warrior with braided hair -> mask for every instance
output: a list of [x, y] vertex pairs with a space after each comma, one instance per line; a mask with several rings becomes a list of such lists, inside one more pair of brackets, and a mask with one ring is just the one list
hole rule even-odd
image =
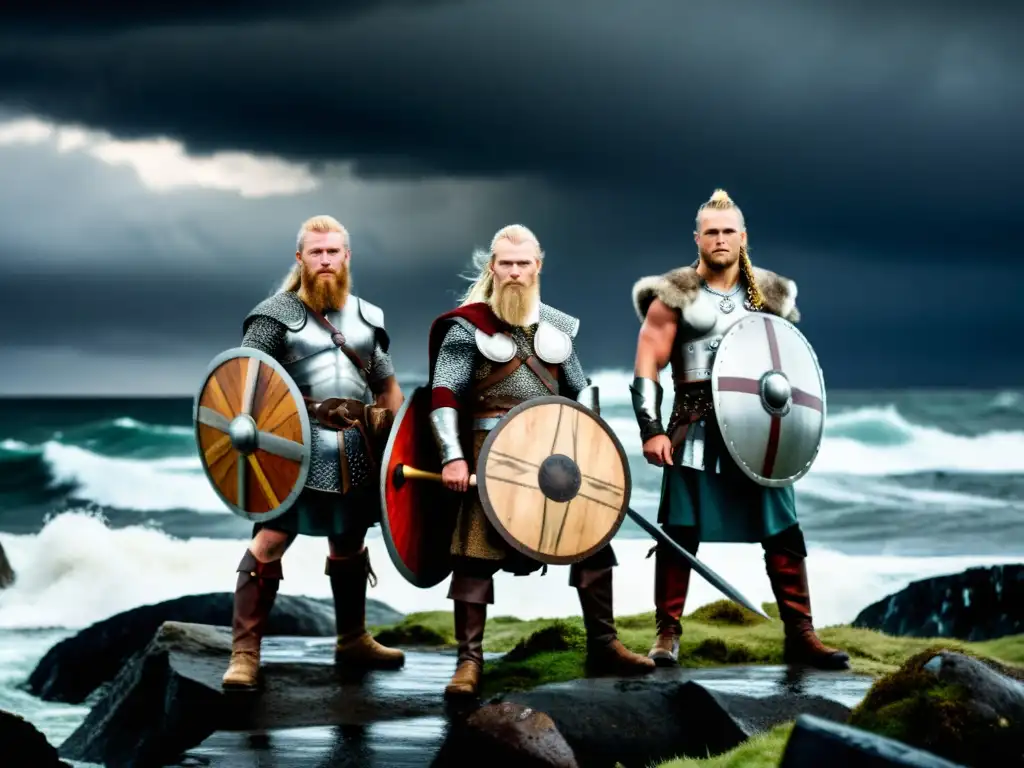
[[[848, 654], [821, 644], [813, 627], [805, 561], [807, 553], [797, 516], [793, 486], [764, 487], [743, 474], [726, 449], [713, 412], [710, 371], [721, 337], [738, 321], [753, 312], [769, 312], [794, 323], [799, 320], [795, 282], [751, 264], [743, 213], [724, 190], [719, 189], [697, 210], [695, 238], [699, 258], [691, 265], [638, 280], [632, 289], [633, 304], [641, 322], [631, 394], [647, 462], [663, 468], [659, 522], [667, 534], [694, 555], [701, 541], [762, 543], [767, 572], [785, 629], [784, 659], [788, 663], [835, 669], [848, 668]], [[657, 636], [649, 655], [657, 664], [677, 664], [681, 621], [689, 584], [690, 567], [668, 552], [655, 547], [655, 597]], [[660, 418], [663, 393], [659, 380], [661, 371], [671, 365], [675, 401], [666, 427]]]

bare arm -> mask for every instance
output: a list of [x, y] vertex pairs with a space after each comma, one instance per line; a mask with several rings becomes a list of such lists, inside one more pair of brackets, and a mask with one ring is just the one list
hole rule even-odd
[[396, 415], [404, 401], [404, 396], [395, 376], [391, 375], [375, 384], [375, 390], [376, 398], [375, 402], [376, 406], [387, 409]]
[[677, 313], [658, 298], [652, 301], [640, 330], [635, 361], [634, 375], [657, 381], [661, 372], [669, 363], [678, 325]]
[[630, 387], [633, 406], [642, 439], [645, 443], [652, 438], [666, 434], [661, 418], [661, 409], [663, 394], [659, 379], [660, 373], [669, 363], [678, 325], [676, 312], [659, 299], [654, 299], [647, 312], [639, 334], [634, 371], [635, 379]]

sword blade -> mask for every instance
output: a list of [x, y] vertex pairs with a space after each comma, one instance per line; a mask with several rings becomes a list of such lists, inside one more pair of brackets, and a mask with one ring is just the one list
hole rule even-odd
[[688, 561], [691, 567], [707, 580], [712, 585], [734, 602], [762, 617], [770, 621], [773, 619], [759, 607], [755, 605], [720, 576], [672, 539], [663, 531], [631, 508], [627, 507], [626, 512], [635, 522], [657, 541], [679, 556]]

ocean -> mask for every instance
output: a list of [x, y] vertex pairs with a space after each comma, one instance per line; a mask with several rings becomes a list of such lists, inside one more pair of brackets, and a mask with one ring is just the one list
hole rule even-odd
[[[76, 630], [131, 607], [192, 593], [233, 589], [236, 565], [244, 551], [251, 525], [224, 509], [199, 467], [191, 425], [191, 397], [167, 399], [0, 399], [0, 540], [17, 575], [16, 584], [0, 593], [0, 708], [22, 713], [58, 745], [80, 722], [86, 707], [38, 702], [18, 687], [49, 646]], [[862, 608], [920, 578], [986, 565], [1024, 562], [1024, 391], [959, 391], [830, 391], [826, 437], [813, 469], [797, 485], [798, 509], [808, 544], [812, 602], [818, 626], [851, 621]], [[602, 412], [628, 453], [633, 484], [632, 508], [654, 519], [660, 472], [644, 462], [629, 401], [627, 372], [604, 371], [593, 376], [601, 391]], [[579, 614], [575, 594], [567, 585], [567, 567], [553, 567], [543, 576], [497, 578], [495, 612], [524, 618]], [[652, 611], [653, 560], [646, 557], [653, 541], [627, 518], [614, 543], [621, 566], [616, 571], [615, 612], [622, 614]], [[379, 582], [369, 595], [403, 612], [449, 608], [445, 584], [422, 591], [405, 582], [390, 562], [377, 528], [368, 541]], [[772, 600], [758, 544], [711, 544], [702, 546], [699, 557], [756, 602]], [[331, 594], [323, 571], [324, 541], [301, 537], [285, 557], [282, 592], [322, 597]], [[721, 597], [698, 577], [687, 610]], [[406, 393], [423, 382], [415, 377], [401, 377]]]

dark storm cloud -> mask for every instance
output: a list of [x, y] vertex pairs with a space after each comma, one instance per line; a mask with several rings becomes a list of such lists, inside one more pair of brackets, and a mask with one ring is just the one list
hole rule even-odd
[[[422, 369], [426, 321], [450, 305], [470, 250], [511, 220], [535, 228], [550, 256], [543, 287], [550, 301], [582, 318], [581, 351], [587, 366], [630, 368], [638, 323], [629, 304], [629, 287], [640, 277], [691, 261], [693, 210], [717, 185], [727, 188], [745, 208], [755, 261], [798, 280], [804, 332], [815, 343], [832, 386], [1008, 383], [1024, 376], [1024, 361], [1001, 353], [998, 335], [1024, 321], [1013, 302], [990, 303], [992, 290], [1024, 280], [1024, 256], [1011, 235], [1023, 211], [1017, 191], [1024, 109], [1022, 55], [1015, 41], [1024, 10], [1007, 4], [873, 3], [836, 8], [808, 2], [687, 4], [644, 0], [580, 3], [492, 2], [317, 4], [221, 4], [214, 10], [191, 2], [119, 16], [111, 4], [87, 19], [54, 3], [19, 7], [16, 27], [0, 24], [0, 107], [108, 131], [120, 138], [170, 136], [184, 141], [192, 153], [241, 150], [279, 155], [318, 166], [351, 160], [364, 179], [446, 175], [474, 179], [534, 177], [460, 219], [451, 205], [413, 221], [408, 193], [399, 207], [382, 196], [379, 209], [338, 203], [331, 193], [242, 203], [209, 190], [157, 199], [108, 169], [96, 177], [95, 193], [44, 175], [35, 166], [5, 167], [31, 191], [0, 199], [0, 342], [12, 355], [68, 338], [94, 354], [189, 355], [194, 366], [236, 341], [240, 319], [277, 278], [295, 224], [314, 209], [338, 211], [357, 235], [357, 290], [387, 308], [399, 370]], [[70, 226], [41, 238], [48, 194], [58, 199]], [[55, 301], [55, 282], [78, 289], [58, 313], [37, 311]], [[60, 239], [82, 231], [79, 216], [93, 236], [86, 247]], [[968, 264], [977, 257], [1000, 271], [998, 281]], [[478, 197], [469, 181], [460, 193], [469, 207]], [[139, 238], [124, 239], [125, 215]], [[434, 192], [422, 191], [423, 208], [434, 202]], [[970, 350], [967, 365], [951, 350]], [[380, 233], [401, 232], [400, 245]], [[90, 218], [80, 211], [102, 204]]]
[[[505, 2], [442, 3], [419, 7], [385, 4], [371, 12], [264, 22], [257, 11], [239, 11], [237, 25], [204, 24], [185, 7], [183, 25], [123, 27], [114, 32], [84, 28], [79, 35], [9, 35], [0, 54], [0, 90], [8, 101], [61, 120], [82, 121], [127, 136], [163, 133], [184, 139], [194, 151], [239, 148], [310, 160], [355, 158], [362, 173], [429, 172], [466, 175], [535, 174], [567, 188], [606, 186], [624, 196], [673, 197], [687, 212], [717, 184], [736, 191], [740, 201], [757, 201], [761, 235], [791, 216], [795, 202], [804, 210], [800, 235], [863, 243], [865, 228], [885, 233], [890, 242], [965, 245], [996, 230], [1019, 211], [1011, 159], [1021, 159], [1017, 136], [1023, 116], [1021, 56], [1013, 40], [1022, 10], [982, 3], [966, 20], [948, 3], [829, 8], [807, 2], [686, 4], [647, 1], [575, 3]], [[933, 212], [955, 207], [976, 222], [970, 235], [957, 220]]]

